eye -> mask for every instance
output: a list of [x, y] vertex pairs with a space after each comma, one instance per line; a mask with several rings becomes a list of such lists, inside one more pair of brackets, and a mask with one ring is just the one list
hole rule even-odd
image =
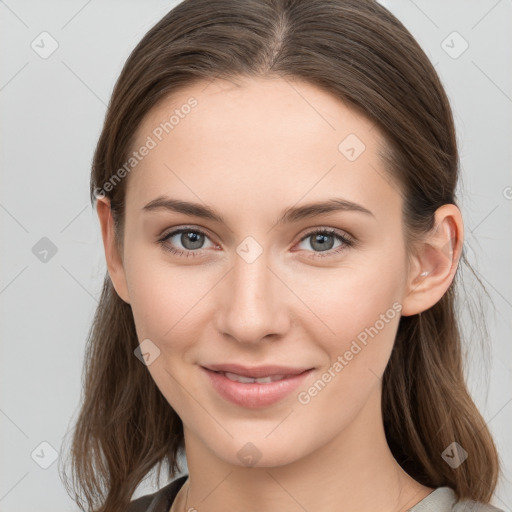
[[[196, 228], [190, 228], [184, 227], [167, 234], [162, 238], [157, 241], [168, 251], [179, 256], [192, 257], [199, 255], [202, 252], [204, 240], [209, 236], [204, 232]], [[175, 248], [175, 245], [179, 242], [183, 246], [185, 250]], [[171, 240], [177, 236], [177, 239], [173, 241]]]
[[[301, 240], [301, 243], [309, 239], [311, 240], [311, 247], [320, 251], [320, 253], [316, 253], [312, 256], [308, 257], [319, 258], [333, 256], [354, 245], [355, 243], [354, 239], [346, 234], [337, 231], [337, 230], [330, 228], [324, 228], [311, 231], [304, 236]], [[341, 242], [340, 244], [336, 249], [332, 250], [334, 238]], [[321, 254], [323, 252], [326, 254]]]
[[[203, 231], [197, 228], [183, 227], [166, 234], [157, 241], [165, 248], [164, 249], [179, 256], [190, 257], [201, 255], [205, 239], [210, 237]], [[301, 238], [301, 243], [311, 238], [313, 249], [318, 249], [321, 253], [315, 252], [314, 256], [308, 256], [313, 258], [333, 256], [354, 245], [356, 241], [348, 235], [331, 228], [324, 228], [311, 231]], [[333, 244], [333, 239], [336, 239], [341, 243], [336, 249], [332, 250]], [[184, 249], [176, 248], [177, 243], [181, 244]], [[171, 240], [177, 236], [177, 240]]]

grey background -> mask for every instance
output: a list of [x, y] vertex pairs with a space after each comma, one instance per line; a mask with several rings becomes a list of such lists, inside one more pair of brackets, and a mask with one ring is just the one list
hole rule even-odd
[[[113, 85], [128, 54], [147, 30], [177, 3], [160, 1], [48, 1], [0, 0], [0, 35], [1, 175], [0, 204], [1, 250], [0, 285], [0, 447], [0, 512], [78, 510], [61, 485], [55, 458], [63, 448], [62, 440], [77, 413], [85, 339], [99, 296], [105, 265], [98, 221], [88, 199], [89, 166]], [[511, 129], [512, 107], [512, 0], [449, 1], [387, 0], [382, 2], [408, 27], [434, 63], [451, 100], [457, 124], [463, 176], [461, 204], [469, 257], [490, 293], [494, 306], [488, 304], [487, 315], [492, 342], [491, 351], [483, 350], [469, 331], [467, 347], [469, 389], [493, 433], [503, 464], [505, 478], [499, 484], [493, 502], [508, 512], [512, 506], [512, 439], [510, 435], [512, 420], [512, 279], [510, 271], [512, 247], [511, 230], [512, 218]], [[44, 30], [59, 44], [54, 54], [43, 59], [30, 45], [40, 42]], [[137, 495], [156, 490], [148, 480], [139, 487]], [[49, 246], [46, 236], [56, 252], [38, 253]], [[51, 48], [49, 39], [45, 39], [45, 50]], [[466, 40], [469, 48], [460, 54]]]

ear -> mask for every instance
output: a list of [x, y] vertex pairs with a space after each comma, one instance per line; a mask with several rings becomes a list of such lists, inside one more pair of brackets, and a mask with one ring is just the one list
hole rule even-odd
[[462, 216], [457, 206], [452, 204], [445, 204], [436, 210], [434, 226], [429, 234], [421, 241], [416, 243], [409, 270], [406, 294], [402, 302], [402, 316], [408, 316], [420, 313], [428, 309], [437, 303], [446, 292], [453, 280], [462, 251], [463, 237], [463, 225]]
[[100, 223], [107, 267], [113, 285], [117, 293], [123, 301], [129, 304], [129, 295], [122, 258], [116, 245], [113, 219], [109, 199], [105, 197], [97, 198], [97, 211]]

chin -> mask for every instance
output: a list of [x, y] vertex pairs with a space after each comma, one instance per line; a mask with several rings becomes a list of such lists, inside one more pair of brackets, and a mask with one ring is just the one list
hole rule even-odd
[[289, 443], [284, 443], [278, 439], [272, 440], [261, 438], [261, 431], [251, 440], [250, 436], [243, 439], [238, 438], [228, 442], [228, 446], [220, 446], [217, 444], [212, 450], [218, 458], [223, 460], [225, 463], [243, 468], [274, 468], [288, 465], [300, 459], [301, 455], [296, 453], [293, 448], [298, 445], [293, 439], [289, 438]]

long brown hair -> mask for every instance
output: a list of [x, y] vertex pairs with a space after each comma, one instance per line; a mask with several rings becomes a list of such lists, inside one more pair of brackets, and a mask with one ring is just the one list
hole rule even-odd
[[[411, 34], [388, 10], [373, 0], [184, 0], [149, 30], [127, 59], [113, 92], [92, 164], [90, 191], [93, 207], [99, 194], [108, 196], [114, 217], [118, 244], [122, 247], [126, 178], [105, 187], [129, 158], [136, 131], [145, 115], [164, 97], [195, 82], [223, 78], [234, 80], [238, 77], [277, 77], [301, 80], [322, 88], [373, 121], [384, 135], [388, 145], [383, 158], [385, 168], [402, 194], [405, 233], [408, 243], [433, 228], [435, 209], [446, 203], [455, 204], [455, 189], [458, 181], [459, 161], [454, 124], [449, 101], [434, 67]], [[420, 315], [402, 316], [392, 354], [383, 376], [382, 410], [386, 437], [395, 459], [411, 477], [428, 487], [450, 486], [459, 500], [468, 499], [489, 503], [497, 483], [500, 463], [493, 439], [466, 386], [464, 378], [459, 314], [456, 309], [456, 285], [460, 279], [460, 265], [451, 286], [440, 301]], [[124, 509], [141, 481], [152, 470], [166, 463], [171, 480], [181, 471], [177, 458], [184, 448], [182, 421], [160, 392], [144, 365], [133, 355], [138, 343], [131, 307], [116, 294], [107, 271], [88, 341], [84, 366], [82, 398], [71, 445], [74, 498], [82, 510], [103, 512]], [[441, 455], [454, 440], [470, 454], [463, 464], [454, 470]], [[470, 268], [463, 249], [461, 263]]]

